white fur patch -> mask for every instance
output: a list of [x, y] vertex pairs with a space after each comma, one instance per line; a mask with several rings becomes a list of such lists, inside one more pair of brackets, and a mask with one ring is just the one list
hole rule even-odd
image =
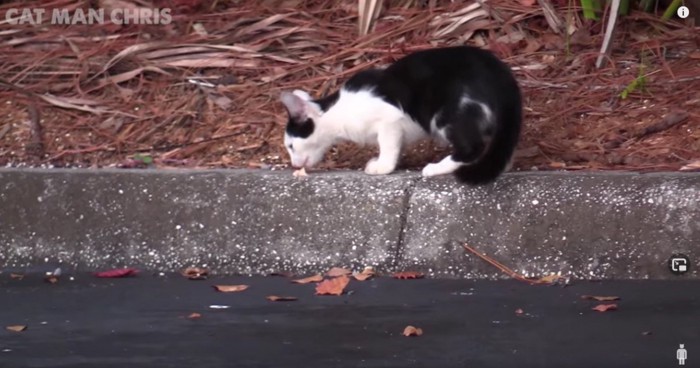
[[387, 124], [401, 127], [395, 132], [401, 135], [401, 142], [410, 143], [425, 136], [423, 129], [416, 123], [407, 118], [401, 110], [375, 96], [371, 91], [365, 90], [351, 92], [346, 90], [341, 90], [338, 101], [320, 118], [319, 124], [329, 127], [328, 132], [339, 138], [348, 140], [360, 144], [377, 144], [377, 133]]
[[453, 160], [450, 155], [444, 158], [444, 159], [437, 163], [433, 163], [426, 165], [422, 171], [422, 176], [429, 177], [448, 174], [452, 173], [464, 164]]
[[460, 100], [460, 106], [464, 107], [464, 106], [468, 105], [473, 104], [479, 105], [484, 113], [488, 121], [492, 121], [492, 117], [493, 115], [491, 109], [485, 104], [481, 102], [471, 99], [468, 95], [464, 94]]

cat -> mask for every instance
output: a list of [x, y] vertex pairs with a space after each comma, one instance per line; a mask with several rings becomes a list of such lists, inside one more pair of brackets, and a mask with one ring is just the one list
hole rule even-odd
[[370, 69], [359, 72], [348, 79], [338, 91], [319, 99], [312, 99], [308, 93], [298, 90], [281, 92], [280, 98], [288, 113], [284, 143], [295, 168], [310, 168], [321, 162], [327, 150], [339, 141], [350, 141], [360, 144], [379, 144], [379, 155], [366, 163], [365, 172], [373, 175], [389, 174], [395, 170], [403, 147], [426, 137], [432, 137], [440, 143], [452, 146], [452, 153], [437, 163], [430, 163], [422, 169], [422, 175], [428, 177], [453, 173], [458, 181], [473, 185], [483, 185], [493, 182], [508, 168], [520, 135], [522, 115], [522, 100], [520, 88], [510, 68], [490, 51], [470, 46], [455, 46], [418, 51], [403, 57], [384, 69]]

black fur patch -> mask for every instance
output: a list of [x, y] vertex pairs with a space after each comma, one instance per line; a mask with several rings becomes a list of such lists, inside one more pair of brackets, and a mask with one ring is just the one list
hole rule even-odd
[[290, 118], [287, 124], [286, 129], [287, 134], [292, 137], [307, 138], [313, 133], [315, 128], [315, 124], [312, 119], [309, 118], [302, 122], [297, 122]]

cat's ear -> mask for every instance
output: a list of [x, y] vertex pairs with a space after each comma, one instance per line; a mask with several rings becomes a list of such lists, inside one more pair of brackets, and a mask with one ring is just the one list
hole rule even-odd
[[281, 101], [285, 106], [289, 114], [293, 121], [303, 121], [307, 120], [306, 105], [306, 101], [295, 93], [291, 93], [286, 91], [281, 93], [280, 97]]

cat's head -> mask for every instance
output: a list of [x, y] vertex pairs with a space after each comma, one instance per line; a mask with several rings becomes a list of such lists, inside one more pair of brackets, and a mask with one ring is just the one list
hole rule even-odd
[[292, 92], [282, 92], [280, 98], [287, 110], [289, 118], [285, 131], [284, 143], [291, 159], [292, 166], [299, 168], [301, 167], [310, 168], [321, 161], [332, 142], [323, 135], [318, 123], [323, 114], [321, 107], [311, 99], [308, 93], [300, 90], [295, 90]]

